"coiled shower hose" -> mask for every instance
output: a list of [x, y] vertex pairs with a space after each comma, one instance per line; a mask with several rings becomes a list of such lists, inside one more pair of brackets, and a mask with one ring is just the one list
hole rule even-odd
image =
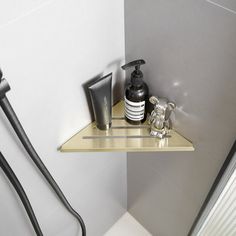
[[0, 166], [6, 175], [18, 194], [24, 206], [30, 220], [37, 235], [38, 236], [43, 236], [43, 234], [41, 230], [36, 217], [33, 210], [29, 200], [21, 184], [13, 171], [1, 152], [0, 153]]
[[81, 227], [82, 232], [82, 236], [86, 236], [86, 228], [84, 222], [82, 218], [72, 207], [55, 181], [35, 150], [33, 146], [27, 136], [23, 128], [6, 96], [5, 95], [6, 92], [10, 90], [10, 88], [8, 84], [5, 79], [1, 80], [1, 75], [0, 78], [0, 84], [2, 84], [2, 92], [0, 88], [0, 105], [21, 142], [27, 152], [40, 171], [46, 179], [61, 201], [66, 208], [78, 221]]

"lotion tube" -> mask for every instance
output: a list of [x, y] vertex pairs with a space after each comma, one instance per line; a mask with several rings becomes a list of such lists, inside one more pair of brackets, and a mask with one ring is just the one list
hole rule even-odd
[[97, 80], [91, 85], [88, 88], [91, 100], [97, 128], [101, 130], [108, 130], [111, 126], [112, 120], [111, 116], [112, 110], [112, 73], [109, 74]]

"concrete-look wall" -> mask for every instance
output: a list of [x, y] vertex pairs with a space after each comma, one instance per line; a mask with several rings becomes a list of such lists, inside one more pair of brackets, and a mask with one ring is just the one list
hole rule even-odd
[[[84, 219], [88, 230], [88, 235], [95, 236], [101, 236], [126, 210], [126, 153], [60, 153], [57, 149], [62, 143], [90, 122], [90, 117], [83, 89], [82, 84], [100, 74], [114, 72], [114, 80], [122, 81], [123, 75], [118, 70], [124, 59], [124, 1], [68, 0], [51, 1], [43, 0], [23, 0], [21, 1], [0, 1], [0, 65], [7, 80], [11, 86], [11, 90], [7, 95], [32, 142], [46, 165], [74, 208], [79, 212]], [[79, 227], [77, 221], [67, 212], [41, 175], [24, 150], [16, 137], [2, 111], [0, 111], [0, 149], [23, 184], [37, 216], [44, 235], [78, 235]], [[0, 235], [8, 236], [19, 235], [34, 235], [33, 229], [22, 205], [16, 194], [0, 168]]]
[[152, 94], [167, 97], [178, 105], [175, 114], [175, 128], [186, 137], [193, 141], [196, 150], [192, 152], [152, 153], [128, 154], [128, 211], [147, 228], [153, 235], [164, 236], [186, 236], [210, 187], [214, 180], [235, 139], [236, 129], [236, 16], [236, 6], [234, 0], [213, 2], [202, 0], [150, 0], [146, 1], [136, 0], [126, 0], [125, 8], [126, 60], [141, 58], [145, 59], [148, 64], [144, 67], [144, 75]]

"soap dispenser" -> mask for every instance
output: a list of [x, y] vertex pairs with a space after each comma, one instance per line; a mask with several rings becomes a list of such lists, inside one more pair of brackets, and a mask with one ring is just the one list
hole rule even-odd
[[145, 64], [145, 61], [141, 59], [127, 63], [121, 67], [124, 70], [134, 67], [135, 67], [135, 69], [131, 74], [131, 76], [130, 81], [126, 87], [125, 92], [124, 103], [125, 101], [125, 118], [127, 122], [134, 125], [138, 125], [142, 123], [146, 120], [147, 107], [149, 96], [149, 92], [148, 87], [144, 81], [143, 80], [143, 74], [139, 67], [144, 64]]

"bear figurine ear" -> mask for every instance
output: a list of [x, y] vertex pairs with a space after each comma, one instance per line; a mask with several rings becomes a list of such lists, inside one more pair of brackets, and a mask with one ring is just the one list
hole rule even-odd
[[168, 102], [168, 107], [170, 111], [174, 110], [176, 106], [177, 105], [173, 102]]
[[150, 103], [152, 103], [154, 105], [159, 103], [159, 101], [157, 97], [153, 96], [152, 95], [149, 99]]

